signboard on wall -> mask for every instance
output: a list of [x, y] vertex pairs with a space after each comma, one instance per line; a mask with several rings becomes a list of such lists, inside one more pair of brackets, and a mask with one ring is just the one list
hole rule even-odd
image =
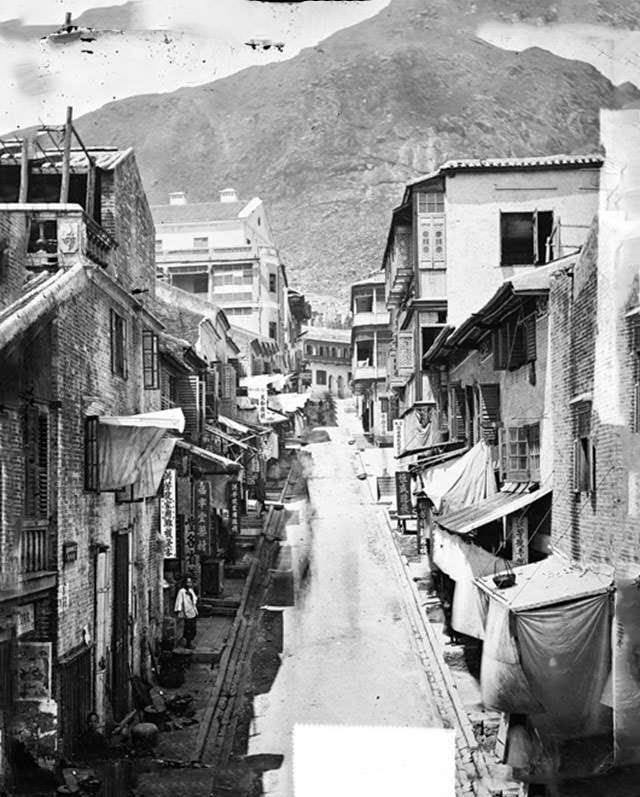
[[248, 396], [257, 406], [258, 421], [265, 421], [267, 414], [267, 386], [263, 387], [252, 387], [247, 390]]
[[240, 483], [235, 480], [228, 482], [228, 499], [229, 521], [229, 534], [234, 537], [240, 534]]
[[162, 488], [160, 503], [160, 526], [162, 535], [166, 541], [165, 554], [165, 558], [175, 558], [177, 554], [176, 511], [176, 469], [167, 469], [163, 477]]
[[35, 626], [35, 619], [34, 604], [30, 603], [24, 605], [18, 606], [16, 611], [17, 615], [16, 622], [16, 630], [17, 636], [20, 636], [34, 630]]
[[196, 481], [194, 486], [196, 551], [200, 555], [207, 556], [211, 555], [211, 483], [205, 479]]
[[399, 332], [397, 336], [396, 361], [398, 371], [405, 370], [413, 371], [415, 358], [414, 353], [414, 337], [413, 332]]
[[405, 445], [405, 428], [404, 419], [397, 419], [393, 421], [393, 444], [394, 454], [397, 458], [404, 451]]
[[17, 662], [16, 673], [17, 679], [16, 698], [21, 701], [39, 701], [51, 699], [52, 693], [51, 675], [52, 671], [52, 642], [17, 642]]
[[395, 475], [396, 485], [397, 516], [413, 516], [413, 508], [411, 492], [411, 475], [409, 471], [397, 471]]

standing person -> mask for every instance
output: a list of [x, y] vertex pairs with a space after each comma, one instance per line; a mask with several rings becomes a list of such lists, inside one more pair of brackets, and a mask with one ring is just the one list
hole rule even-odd
[[196, 635], [196, 628], [198, 612], [197, 605], [197, 596], [193, 589], [193, 581], [191, 577], [187, 576], [184, 581], [184, 585], [180, 589], [177, 595], [174, 609], [177, 617], [184, 620], [183, 635], [188, 649], [192, 649], [192, 641]]
[[259, 472], [256, 477], [254, 489], [255, 498], [259, 506], [259, 514], [262, 515], [266, 512], [265, 504], [266, 496], [264, 479], [263, 479], [261, 474]]

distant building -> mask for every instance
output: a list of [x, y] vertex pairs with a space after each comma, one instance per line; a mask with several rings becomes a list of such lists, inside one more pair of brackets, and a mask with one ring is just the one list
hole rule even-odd
[[328, 392], [340, 398], [351, 395], [350, 384], [352, 375], [351, 334], [350, 330], [324, 328], [324, 327], [311, 326], [305, 328], [303, 354], [304, 360], [308, 365], [307, 371], [310, 372], [310, 384], [314, 392]]
[[351, 285], [351, 311], [353, 316], [351, 333], [352, 351], [352, 376], [353, 390], [357, 398], [358, 409], [365, 433], [369, 435], [378, 442], [390, 443], [392, 439], [392, 424], [389, 414], [389, 397], [386, 389], [387, 373], [387, 363], [390, 351], [391, 333], [389, 326], [389, 313], [386, 306], [385, 296], [384, 273], [378, 272]]
[[273, 238], [264, 204], [259, 198], [240, 200], [233, 188], [221, 191], [217, 202], [189, 203], [184, 192], [176, 192], [169, 195], [169, 204], [152, 206], [156, 230], [156, 257], [158, 277], [171, 285], [209, 300], [223, 309], [232, 324], [254, 333], [261, 338], [269, 338], [277, 344], [280, 359], [272, 365], [286, 371], [288, 364], [283, 360], [286, 350], [285, 329], [287, 322], [287, 277]]

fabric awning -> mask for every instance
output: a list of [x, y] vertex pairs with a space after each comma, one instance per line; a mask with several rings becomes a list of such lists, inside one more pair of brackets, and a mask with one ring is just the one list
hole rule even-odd
[[281, 393], [269, 397], [268, 402], [268, 406], [273, 410], [287, 413], [291, 413], [303, 409], [309, 399], [309, 392], [301, 394], [297, 393]]
[[285, 415], [269, 408], [264, 411], [264, 417], [260, 419], [263, 423], [275, 425], [275, 424], [284, 423], [288, 422], [288, 417]]
[[512, 569], [516, 576], [516, 582], [513, 587], [498, 589], [490, 576], [475, 580], [477, 586], [492, 598], [503, 604], [512, 611], [519, 612], [604, 593], [611, 589], [613, 575], [611, 569], [605, 566], [598, 568], [587, 568], [569, 561], [558, 555], [554, 555], [536, 563], [518, 566]]
[[[163, 443], [169, 431], [183, 432], [185, 424], [184, 416], [180, 408], [128, 416], [101, 416], [98, 420], [97, 440], [98, 444], [99, 482], [100, 490], [108, 491], [121, 489], [145, 480], [147, 485], [142, 489], [149, 489], [157, 474], [161, 475], [171, 454], [167, 456], [168, 444]], [[159, 457], [165, 464], [160, 468]]]
[[222, 415], [218, 415], [218, 421], [228, 428], [238, 432], [245, 435], [252, 435], [253, 433], [251, 429], [247, 426], [237, 421]]
[[511, 490], [503, 490], [482, 501], [442, 515], [435, 518], [436, 522], [443, 528], [460, 535], [466, 535], [478, 528], [522, 509], [539, 499], [551, 493], [552, 489], [551, 483], [538, 489], [532, 490], [529, 484], [525, 483]]
[[241, 470], [242, 466], [234, 461], [223, 456], [199, 447], [184, 440], [177, 440], [177, 447], [187, 452], [201, 461], [206, 466], [215, 465], [222, 469], [222, 473], [235, 473]]
[[490, 449], [484, 441], [480, 441], [471, 449], [461, 456], [418, 471], [420, 487], [432, 502], [436, 512], [445, 512], [475, 504], [496, 492], [497, 490]]

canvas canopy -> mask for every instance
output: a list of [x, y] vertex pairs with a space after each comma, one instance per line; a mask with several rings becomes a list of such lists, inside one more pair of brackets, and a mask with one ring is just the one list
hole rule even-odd
[[152, 493], [146, 492], [152, 488], [158, 475], [162, 475], [175, 444], [175, 437], [173, 443], [163, 442], [170, 431], [183, 433], [185, 422], [181, 408], [127, 416], [103, 416], [98, 419], [98, 431], [99, 484], [101, 490], [115, 490], [138, 484], [137, 489], [142, 491], [147, 495], [154, 495], [159, 486], [159, 481]]
[[282, 393], [269, 397], [268, 402], [269, 408], [280, 412], [291, 413], [304, 408], [309, 399], [309, 392], [300, 394], [298, 393]]
[[491, 460], [491, 452], [489, 447], [484, 441], [480, 441], [470, 450], [458, 458], [453, 458], [440, 464], [418, 471], [418, 478], [422, 489], [432, 502], [436, 512], [444, 512], [479, 502], [497, 491], [494, 472]]
[[514, 568], [516, 584], [500, 591], [489, 576], [475, 582], [489, 599], [481, 668], [481, 689], [484, 704], [499, 711], [530, 714], [539, 732], [558, 738], [570, 738], [599, 732], [602, 720], [601, 699], [611, 666], [611, 573], [581, 567], [558, 556], [553, 556], [541, 562]]
[[185, 450], [193, 456], [200, 460], [205, 467], [217, 466], [218, 471], [233, 473], [237, 472], [242, 469], [242, 466], [230, 459], [221, 455], [196, 446], [183, 440], [178, 440], [177, 444], [179, 448]]
[[249, 444], [238, 439], [211, 425], [207, 425], [206, 428], [207, 432], [219, 438], [227, 443], [237, 446], [242, 449], [248, 450], [252, 450], [252, 448]]
[[244, 377], [240, 379], [241, 386], [245, 386], [249, 389], [263, 389], [270, 385], [271, 385], [277, 390], [282, 390], [289, 379], [291, 378], [292, 374], [287, 375], [279, 374], [263, 374]]

